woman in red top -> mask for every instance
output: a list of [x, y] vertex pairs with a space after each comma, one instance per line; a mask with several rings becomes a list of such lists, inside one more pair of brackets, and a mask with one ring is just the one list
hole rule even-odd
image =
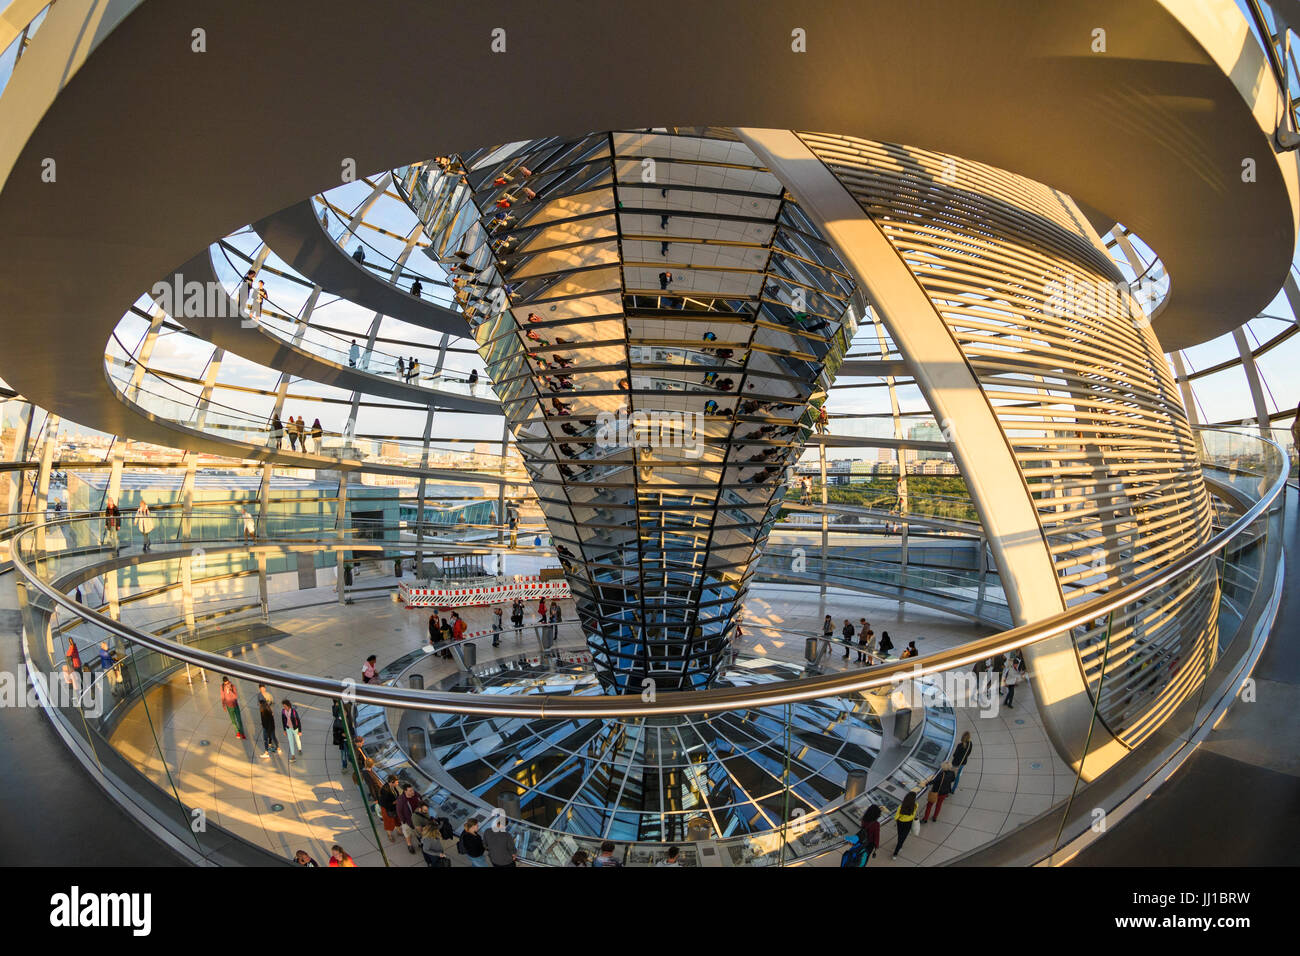
[[70, 638], [68, 642], [68, 649], [66, 657], [67, 660], [74, 670], [78, 671], [82, 670], [82, 664], [78, 648], [74, 641]]
[[228, 677], [223, 676], [220, 692], [221, 702], [236, 730], [236, 739], [245, 739], [245, 736], [236, 688]]
[[545, 598], [544, 596], [539, 599], [538, 611], [539, 615], [545, 615], [547, 612], [547, 608]]

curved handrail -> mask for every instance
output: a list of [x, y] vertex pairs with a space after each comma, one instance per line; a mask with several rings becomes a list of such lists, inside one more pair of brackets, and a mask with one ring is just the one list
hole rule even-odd
[[[120, 622], [78, 603], [39, 578], [23, 556], [22, 540], [60, 522], [43, 522], [27, 529], [15, 539], [13, 563], [25, 580], [53, 602], [122, 638], [197, 666], [210, 668], [257, 683], [265, 683], [301, 693], [421, 711], [527, 717], [538, 719], [655, 716], [765, 707], [865, 691], [967, 665], [1000, 653], [1008, 653], [1090, 622], [1150, 594], [1219, 552], [1268, 510], [1286, 487], [1287, 475], [1283, 472], [1275, 478], [1264, 496], [1223, 531], [1154, 574], [1038, 622], [1028, 624], [929, 655], [846, 674], [802, 678], [774, 685], [666, 693], [646, 701], [639, 692], [623, 696], [577, 697], [550, 695], [504, 697], [404, 689], [373, 684], [363, 685], [278, 670], [179, 645]], [[1272, 446], [1284, 460], [1280, 445], [1262, 437], [1260, 443]]]
[[[423, 444], [414, 439], [344, 433], [322, 429], [320, 450], [314, 451], [282, 450], [269, 423], [248, 413], [210, 401], [180, 388], [157, 372], [145, 366], [146, 381], [175, 389], [179, 398], [170, 398], [144, 383], [132, 385], [125, 379], [126, 360], [106, 354], [104, 366], [105, 375], [117, 401], [136, 414], [183, 434], [191, 434], [208, 441], [234, 445], [229, 457], [250, 458], [248, 445], [257, 452], [271, 454], [297, 466], [312, 467], [311, 460], [330, 462], [329, 467], [363, 468], [373, 463], [356, 447], [363, 442], [375, 444], [392, 443], [403, 449], [410, 449], [410, 457], [418, 460], [424, 452]], [[388, 470], [401, 469], [400, 473], [441, 477], [446, 480], [498, 484], [527, 484], [527, 479], [511, 468], [514, 463], [508, 456], [505, 463], [509, 470], [501, 474], [483, 470], [450, 475], [446, 467], [393, 464]], [[432, 446], [429, 451], [454, 452], [475, 461], [487, 461], [479, 468], [500, 469], [501, 456]], [[322, 450], [334, 451], [340, 448], [354, 455], [323, 454]], [[323, 446], [325, 439], [342, 441], [342, 445]], [[289, 439], [285, 430], [281, 437], [285, 443]]]
[[[346, 336], [301, 323], [294, 313], [276, 304], [275, 298], [268, 296], [265, 309], [260, 315], [254, 329], [271, 338], [278, 345], [291, 347], [307, 356], [382, 378], [391, 378], [411, 386], [411, 379], [399, 377], [396, 372], [397, 361], [408, 356], [391, 354], [375, 347], [360, 348], [355, 361], [350, 355], [349, 338], [354, 342], [357, 334]], [[458, 395], [481, 398], [496, 405], [496, 399], [484, 370], [472, 388], [469, 383], [470, 370], [443, 367], [438, 373], [418, 372], [413, 386], [433, 392], [445, 391]], [[215, 271], [228, 296], [234, 301], [234, 294], [220, 274], [222, 262], [238, 277], [241, 273], [232, 256], [251, 266], [254, 259], [221, 239], [210, 248], [220, 251], [222, 259], [212, 256]], [[294, 282], [300, 281], [279, 270], [263, 265], [262, 270]], [[437, 351], [437, 343], [417, 344], [424, 351]], [[280, 328], [276, 322], [284, 324], [290, 328]]]

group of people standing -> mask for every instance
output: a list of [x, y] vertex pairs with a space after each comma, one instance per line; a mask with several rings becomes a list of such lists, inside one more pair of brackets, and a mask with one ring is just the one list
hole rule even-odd
[[[116, 555], [122, 546], [120, 535], [122, 524], [122, 513], [115, 500], [111, 497], [107, 499], [104, 511], [104, 530], [102, 542], [105, 547], [111, 547]], [[151, 548], [151, 536], [156, 527], [156, 521], [146, 501], [142, 500], [134, 513], [137, 530], [141, 533], [143, 551], [147, 553]]]
[[453, 640], [462, 640], [467, 629], [467, 624], [456, 611], [450, 611], [450, 617], [444, 615], [440, 618], [436, 611], [430, 614], [428, 622], [428, 637], [430, 645], [436, 648], [441, 647], [440, 656], [446, 659], [451, 659], [450, 644]]
[[[279, 740], [276, 728], [276, 707], [274, 699], [264, 683], [258, 689], [257, 701], [264, 749], [259, 756], [263, 759], [269, 759], [272, 754], [279, 752]], [[298, 710], [287, 696], [280, 702], [279, 721], [287, 743], [290, 763], [296, 762], [298, 754], [302, 752], [302, 724]], [[237, 689], [228, 677], [223, 676], [220, 691], [221, 703], [235, 729], [237, 739], [246, 739]]]
[[[273, 414], [270, 420], [270, 429], [271, 441], [277, 450], [281, 448], [283, 439], [287, 436], [292, 450], [296, 452], [300, 448], [305, 453], [311, 452], [320, 454], [323, 431], [319, 418], [315, 419], [309, 430], [302, 416], [295, 419], [291, 415], [286, 423], [282, 422], [278, 414]], [[307, 444], [310, 440], [312, 445]]]
[[401, 379], [406, 383], [418, 382], [420, 374], [420, 364], [418, 358], [413, 356], [407, 361], [403, 357], [399, 356], [396, 361], [396, 371], [397, 377]]
[[558, 625], [562, 620], [559, 602], [554, 601], [548, 606], [544, 596], [539, 599], [536, 626], [545, 646], [550, 647], [555, 641], [558, 634]]
[[[559, 601], [552, 601], [549, 606], [544, 596], [539, 599], [535, 626], [538, 630], [538, 636], [542, 638], [547, 646], [554, 642], [558, 634], [558, 625], [563, 619]], [[517, 598], [512, 602], [510, 620], [517, 633], [524, 627], [526, 614], [525, 603], [522, 599]], [[493, 638], [493, 646], [499, 646], [499, 639], [502, 630], [499, 626], [501, 622], [502, 612], [499, 608], [494, 611]]]
[[[924, 785], [905, 794], [893, 815], [896, 833], [896, 843], [892, 858], [896, 859], [916, 823], [921, 797], [925, 797], [925, 810], [920, 823], [938, 822], [943, 802], [958, 789], [962, 772], [974, 751], [971, 735], [969, 731], [963, 733], [950, 755]], [[876, 854], [880, 844], [880, 818], [883, 808], [874, 804], [865, 813], [858, 832], [846, 838], [848, 846], [841, 856], [841, 866], [866, 866], [870, 858]]]
[[[256, 280], [257, 270], [250, 267], [246, 272], [241, 284], [242, 309], [249, 318], [261, 318], [264, 306], [269, 296], [263, 280]], [[256, 287], [252, 284], [256, 281]]]
[[[877, 635], [865, 618], [860, 618], [856, 626], [846, 617], [841, 630], [841, 636], [844, 646], [843, 658], [847, 660], [856, 640], [856, 654], [855, 663], [869, 665], [877, 655], [884, 659], [894, 647], [888, 631], [882, 631], [877, 642]], [[835, 639], [835, 626], [832, 618], [828, 613], [823, 620], [822, 631], [823, 638], [828, 644]]]
[[1018, 651], [1009, 655], [999, 654], [990, 659], [984, 659], [976, 662], [972, 669], [976, 680], [976, 702], [982, 706], [986, 706], [992, 703], [994, 688], [998, 691], [1003, 705], [1009, 708], [1013, 708], [1015, 689], [1026, 677], [1024, 661]]

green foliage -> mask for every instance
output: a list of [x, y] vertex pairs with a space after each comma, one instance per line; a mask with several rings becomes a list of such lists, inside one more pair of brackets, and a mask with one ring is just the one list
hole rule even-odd
[[[907, 513], [958, 520], [975, 521], [977, 518], [965, 480], [958, 476], [918, 475], [907, 478], [908, 502]], [[831, 505], [846, 505], [890, 511], [898, 511], [898, 481], [891, 478], [870, 478], [864, 481], [847, 484], [830, 484], [827, 489], [827, 502]], [[821, 500], [821, 483], [814, 479], [811, 483], [811, 503], [818, 504]], [[800, 497], [798, 489], [792, 486], [787, 492], [786, 499], [797, 502]], [[785, 519], [787, 513], [783, 512], [780, 519]]]

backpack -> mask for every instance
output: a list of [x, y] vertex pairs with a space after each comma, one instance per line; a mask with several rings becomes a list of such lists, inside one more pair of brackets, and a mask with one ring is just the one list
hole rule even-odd
[[466, 851], [464, 843], [464, 832], [457, 836], [456, 848], [459, 853], [466, 856]]
[[861, 867], [866, 866], [869, 855], [873, 846], [860, 836], [854, 838], [856, 842], [843, 852], [840, 862], [840, 867]]
[[436, 818], [434, 822], [436, 823], [440, 836], [444, 840], [450, 840], [455, 834], [451, 823], [448, 818], [443, 817]]

